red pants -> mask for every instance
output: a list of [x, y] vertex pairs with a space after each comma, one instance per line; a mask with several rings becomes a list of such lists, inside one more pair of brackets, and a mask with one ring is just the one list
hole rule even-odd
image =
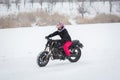
[[69, 45], [70, 47], [71, 43], [70, 41], [66, 41], [63, 46], [64, 51], [66, 55], [66, 56], [70, 56]]

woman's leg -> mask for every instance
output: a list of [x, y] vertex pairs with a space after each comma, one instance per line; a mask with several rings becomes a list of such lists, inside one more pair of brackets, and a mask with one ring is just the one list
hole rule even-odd
[[64, 51], [66, 55], [66, 56], [70, 56], [69, 45], [70, 47], [71, 43], [72, 42], [69, 41], [65, 42], [65, 44], [63, 46]]

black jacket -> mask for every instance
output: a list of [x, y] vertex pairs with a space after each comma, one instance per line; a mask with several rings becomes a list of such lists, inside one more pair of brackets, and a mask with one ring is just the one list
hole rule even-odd
[[60, 29], [62, 30], [58, 30], [48, 36], [48, 37], [52, 37], [58, 35], [60, 36], [63, 43], [67, 41], [71, 41], [71, 38], [68, 32], [65, 28]]

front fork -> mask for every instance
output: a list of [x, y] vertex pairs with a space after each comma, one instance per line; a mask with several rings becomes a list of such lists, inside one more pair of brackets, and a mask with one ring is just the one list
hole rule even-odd
[[52, 50], [48, 47], [47, 46], [44, 50], [48, 52], [47, 58], [51, 58], [53, 61], [54, 57], [53, 59], [53, 54], [51, 54]]

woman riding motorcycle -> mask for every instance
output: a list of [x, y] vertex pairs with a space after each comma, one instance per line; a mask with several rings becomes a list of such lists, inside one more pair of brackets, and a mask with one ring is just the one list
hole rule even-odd
[[60, 22], [57, 24], [57, 28], [58, 30], [51, 34], [45, 37], [48, 38], [58, 35], [61, 37], [61, 41], [63, 45], [62, 46], [64, 51], [67, 58], [69, 58], [70, 54], [69, 47], [71, 44], [71, 38], [68, 32], [64, 26], [63, 23]]

